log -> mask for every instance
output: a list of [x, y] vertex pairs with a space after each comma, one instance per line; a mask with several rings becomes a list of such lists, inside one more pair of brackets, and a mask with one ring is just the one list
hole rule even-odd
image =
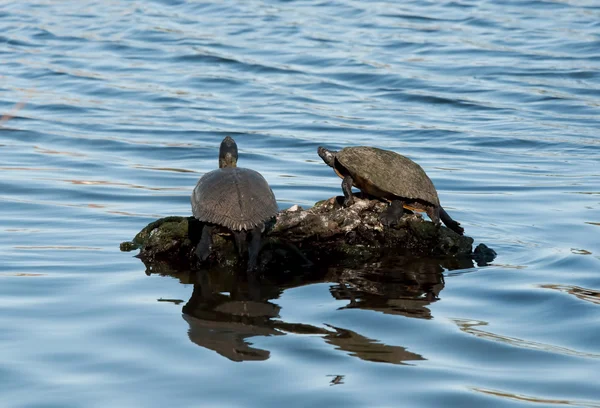
[[[362, 264], [377, 261], [389, 256], [408, 254], [412, 256], [463, 259], [472, 259], [478, 264], [485, 264], [494, 259], [496, 253], [482, 243], [473, 251], [473, 239], [456, 233], [444, 226], [437, 226], [417, 213], [405, 214], [394, 227], [384, 227], [378, 218], [387, 205], [378, 200], [356, 198], [352, 206], [346, 207], [342, 206], [343, 197], [338, 196], [318, 202], [311, 208], [305, 210], [296, 205], [286, 210], [280, 211], [275, 219], [268, 225], [263, 237], [263, 245], [259, 259], [259, 269], [265, 271], [270, 270], [285, 271], [310, 267], [341, 266], [355, 268]], [[133, 240], [121, 243], [121, 251], [140, 250], [138, 257], [146, 264], [148, 274], [163, 268], [166, 272], [181, 269], [191, 269], [217, 265], [223, 267], [242, 267], [245, 263], [237, 254], [231, 235], [224, 229], [216, 230], [213, 236], [213, 251], [207, 262], [200, 264], [194, 252], [201, 235], [203, 223], [191, 217], [172, 216], [159, 219], [149, 224], [138, 233]]]

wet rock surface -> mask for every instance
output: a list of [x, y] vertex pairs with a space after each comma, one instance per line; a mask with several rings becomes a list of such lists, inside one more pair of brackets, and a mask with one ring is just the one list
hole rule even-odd
[[[387, 206], [379, 200], [359, 199], [351, 206], [346, 208], [341, 205], [343, 197], [334, 197], [316, 203], [312, 208], [305, 210], [297, 206], [281, 211], [263, 234], [263, 244], [259, 260], [259, 269], [264, 270], [272, 269], [287, 270], [318, 265], [323, 266], [340, 265], [352, 267], [369, 262], [373, 262], [391, 255], [406, 254], [413, 256], [474, 259], [478, 265], [483, 265], [493, 259], [496, 253], [481, 243], [473, 252], [473, 238], [462, 236], [443, 226], [437, 226], [425, 219], [419, 214], [405, 214], [394, 227], [384, 227], [378, 219]], [[165, 268], [193, 268], [208, 265], [200, 265], [194, 251], [201, 235], [203, 224], [192, 217], [181, 217], [173, 216], [159, 219], [149, 224], [138, 233], [132, 241], [121, 243], [121, 251], [141, 250], [138, 256], [150, 270]], [[224, 229], [216, 229], [213, 235], [213, 252], [205, 264], [233, 267], [243, 264], [244, 260], [238, 257], [231, 235]]]

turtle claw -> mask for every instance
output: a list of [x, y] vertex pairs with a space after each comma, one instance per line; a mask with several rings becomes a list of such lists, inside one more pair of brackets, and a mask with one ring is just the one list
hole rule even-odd
[[355, 202], [354, 198], [352, 197], [350, 198], [346, 198], [343, 203], [344, 207], [348, 207], [352, 206]]

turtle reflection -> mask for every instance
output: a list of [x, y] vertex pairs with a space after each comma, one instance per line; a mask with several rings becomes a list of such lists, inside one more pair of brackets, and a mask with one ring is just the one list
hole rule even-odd
[[431, 319], [431, 311], [427, 306], [439, 299], [439, 294], [444, 287], [443, 269], [464, 269], [474, 267], [471, 261], [454, 259], [443, 261], [432, 259], [406, 257], [398, 256], [382, 262], [366, 265], [359, 270], [343, 268], [334, 268], [330, 270], [331, 281], [339, 282], [330, 288], [331, 295], [337, 299], [350, 301], [344, 308], [356, 308], [373, 310], [387, 314], [394, 314], [418, 318]]
[[340, 268], [318, 272], [312, 271], [301, 277], [296, 275], [258, 278], [241, 273], [223, 270], [198, 271], [185, 276], [194, 283], [193, 295], [183, 308], [184, 318], [190, 326], [188, 333], [190, 340], [233, 361], [255, 361], [268, 360], [270, 352], [253, 345], [251, 339], [264, 336], [276, 336], [290, 334], [321, 336], [326, 343], [364, 360], [397, 364], [404, 364], [425, 358], [400, 346], [387, 345], [350, 330], [326, 324], [321, 327], [299, 323], [284, 322], [280, 318], [280, 307], [275, 300], [287, 289], [315, 283], [334, 282], [329, 291], [335, 298], [349, 301], [343, 308], [359, 308], [416, 318], [431, 318], [431, 313], [427, 306], [437, 300], [444, 285], [442, 273], [444, 268], [463, 267], [467, 265], [449, 264], [434, 260], [395, 257], [393, 261], [368, 265], [359, 270]]
[[[258, 360], [265, 360], [269, 358], [269, 351], [252, 347], [246, 339], [251, 337], [281, 335], [272, 325], [272, 319], [278, 317], [280, 307], [269, 302], [269, 298], [278, 296], [277, 287], [261, 286], [251, 283], [238, 281], [242, 276], [234, 277], [229, 283], [217, 280], [206, 271], [200, 271], [195, 274], [197, 280], [194, 284], [194, 288], [190, 299], [183, 307], [184, 318], [190, 326], [188, 334], [191, 341], [198, 345], [215, 351], [221, 355], [233, 361]], [[223, 291], [230, 291], [224, 295]]]

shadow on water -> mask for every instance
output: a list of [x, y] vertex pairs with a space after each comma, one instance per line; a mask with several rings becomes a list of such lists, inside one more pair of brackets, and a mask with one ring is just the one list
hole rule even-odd
[[[255, 337], [294, 334], [321, 336], [325, 342], [351, 355], [367, 361], [400, 364], [426, 359], [421, 355], [408, 351], [404, 347], [387, 345], [350, 330], [325, 324], [321, 327], [297, 322], [285, 322], [280, 319], [281, 307], [275, 301], [288, 289], [319, 283], [331, 283], [330, 292], [335, 299], [348, 302], [339, 309], [355, 308], [420, 319], [432, 318], [429, 305], [439, 300], [439, 294], [444, 287], [443, 270], [474, 268], [473, 261], [452, 259], [445, 260], [395, 256], [382, 262], [364, 265], [360, 270], [340, 267], [320, 270], [307, 270], [304, 275], [292, 274], [279, 274], [256, 278], [237, 271], [216, 268], [208, 270], [173, 272], [167, 275], [175, 276], [183, 283], [193, 283], [194, 287], [190, 299], [182, 308], [183, 317], [189, 324], [189, 338], [193, 343], [211, 350], [233, 361], [264, 361], [270, 357], [270, 352], [253, 346], [249, 339]], [[164, 269], [160, 274], [165, 275]]]

